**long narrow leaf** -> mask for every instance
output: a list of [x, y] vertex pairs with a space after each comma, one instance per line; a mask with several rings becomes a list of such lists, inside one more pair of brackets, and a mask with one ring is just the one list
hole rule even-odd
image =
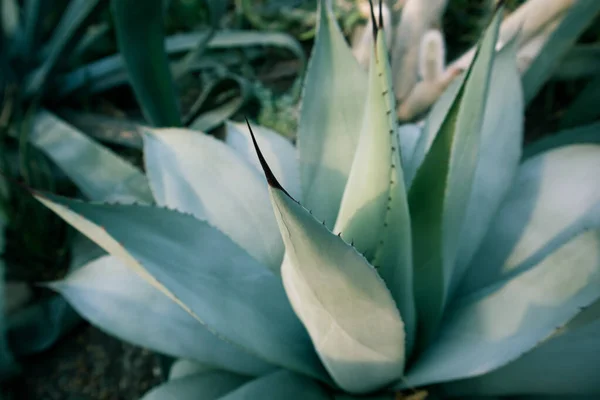
[[144, 175], [135, 167], [106, 148], [96, 143], [85, 135], [47, 111], [41, 111], [35, 118], [33, 125], [33, 131], [29, 141], [53, 160], [89, 199], [99, 201], [141, 202], [152, 203], [153, 199], [148, 183]]
[[576, 0], [573, 4], [560, 24], [553, 32], [541, 51], [529, 67], [523, 76], [523, 84], [526, 103], [531, 101], [554, 71], [562, 56], [570, 49], [577, 39], [600, 13], [600, 1], [594, 0]]
[[331, 0], [322, 0], [320, 4], [318, 30], [305, 81], [298, 130], [298, 141], [301, 181], [303, 193], [303, 203], [332, 229], [339, 210], [339, 206], [351, 167], [359, 137], [367, 90], [367, 76], [355, 59], [337, 24], [331, 8]]
[[443, 123], [423, 163], [417, 172], [409, 192], [409, 202], [412, 221], [415, 293], [420, 332], [417, 344], [421, 348], [435, 336], [447, 299], [454, 267], [459, 249], [461, 232], [467, 215], [467, 207], [475, 176], [481, 138], [482, 125], [497, 36], [502, 13], [500, 8], [485, 33], [477, 53], [462, 86]]
[[132, 87], [146, 119], [152, 124], [159, 127], [172, 127], [181, 126], [181, 119], [176, 91], [171, 75], [168, 58], [164, 48], [163, 0], [146, 0], [141, 2], [136, 0], [111, 0], [111, 7], [114, 20], [119, 49], [124, 58], [126, 67]]

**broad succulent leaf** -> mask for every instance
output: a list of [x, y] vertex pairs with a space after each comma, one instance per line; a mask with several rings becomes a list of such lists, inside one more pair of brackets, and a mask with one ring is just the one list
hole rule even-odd
[[197, 375], [202, 373], [206, 373], [210, 372], [219, 371], [219, 369], [209, 365], [197, 362], [182, 358], [174, 361], [170, 368], [169, 373], [168, 380], [172, 380], [192, 375]]
[[426, 117], [422, 131], [416, 141], [411, 157], [406, 157], [403, 152], [403, 158], [407, 187], [410, 187], [419, 168], [430, 149], [447, 115], [455, 101], [463, 85], [466, 77], [466, 72], [456, 77], [434, 104]]
[[141, 171], [123, 159], [47, 111], [40, 111], [34, 119], [32, 132], [29, 138], [30, 142], [42, 151], [63, 170], [66, 174], [89, 199], [96, 201], [118, 201], [122, 203], [140, 202], [153, 203], [152, 194], [146, 178]]
[[[299, 168], [296, 149], [290, 140], [275, 132], [265, 127], [254, 125], [253, 130], [257, 141], [265, 158], [275, 174], [279, 177], [283, 185], [293, 198], [301, 198]], [[262, 174], [262, 170], [253, 145], [248, 129], [246, 125], [232, 122], [226, 122], [226, 132], [225, 143], [234, 149], [240, 156], [251, 164]]]
[[192, 214], [199, 219], [207, 221], [226, 234], [258, 261], [278, 274], [283, 256], [283, 244], [277, 228], [277, 224], [269, 205], [268, 193], [262, 176], [228, 146], [214, 138], [201, 133], [182, 129], [165, 129], [151, 130], [147, 129], [144, 136], [144, 145], [146, 169], [154, 195], [158, 204]]
[[296, 313], [306, 328], [324, 365], [335, 382], [347, 392], [367, 392], [389, 383], [401, 376], [405, 359], [405, 337], [403, 323], [392, 296], [375, 270], [360, 253], [316, 219], [281, 187], [266, 163], [257, 146], [257, 151], [269, 183], [269, 190], [274, 210], [286, 248], [286, 254], [281, 270], [284, 287]]
[[431, 147], [416, 175], [409, 192], [409, 202], [412, 221], [415, 297], [420, 332], [417, 347], [422, 348], [433, 338], [440, 322], [448, 295], [452, 275], [460, 243], [459, 241], [467, 213], [467, 206], [473, 185], [481, 140], [481, 131], [487, 96], [490, 72], [495, 52], [495, 45], [502, 13], [498, 11], [483, 38], [466, 78]]
[[407, 375], [406, 381], [409, 386], [417, 386], [477, 376], [490, 372], [517, 359], [548, 337], [559, 327], [564, 325], [577, 316], [581, 309], [589, 306], [600, 298], [600, 230], [589, 230], [575, 237], [533, 267], [522, 273], [464, 298], [453, 305], [445, 322], [441, 327], [439, 336], [418, 359]]
[[575, 144], [600, 144], [600, 123], [594, 123], [592, 124], [565, 130], [549, 135], [526, 146], [523, 151], [523, 158], [527, 159], [547, 151], [560, 147]]
[[600, 185], [595, 172], [600, 169], [600, 145], [583, 144], [558, 148], [528, 159], [520, 167], [511, 189], [491, 224], [491, 228], [472, 261], [464, 280], [460, 286], [458, 295], [465, 295], [517, 273], [541, 260], [571, 238], [583, 231], [592, 227], [600, 227]]
[[330, 396], [325, 391], [318, 383], [303, 376], [287, 371], [278, 371], [254, 380], [242, 386], [238, 389], [222, 397], [221, 400], [238, 400], [261, 399], [284, 400], [329, 400]]
[[197, 374], [171, 380], [153, 389], [144, 396], [141, 400], [163, 400], [167, 399], [186, 400], [215, 400], [219, 399], [248, 382], [249, 378], [228, 372], [222, 371], [215, 371], [202, 374]]
[[446, 391], [456, 396], [460, 396], [467, 393], [473, 395], [505, 395], [521, 393], [545, 393], [551, 395], [569, 395], [570, 399], [573, 394], [600, 394], [600, 382], [597, 378], [598, 365], [600, 357], [600, 301], [596, 301], [594, 305], [584, 310], [572, 321], [560, 329], [548, 339], [513, 363], [483, 376], [445, 385]]
[[149, 281], [218, 335], [265, 361], [320, 378], [323, 372], [306, 332], [296, 317], [287, 300], [279, 278], [258, 262], [221, 232], [204, 222], [172, 210], [147, 206], [91, 204], [37, 193], [36, 198], [74, 227]]
[[497, 54], [491, 71], [489, 93], [486, 103], [481, 130], [481, 142], [479, 155], [463, 228], [460, 234], [460, 245], [451, 284], [451, 294], [459, 283], [490, 226], [491, 220], [510, 188], [520, 163], [524, 121], [523, 116], [524, 102], [520, 76], [516, 64], [517, 40], [513, 39]]
[[340, 203], [351, 167], [359, 137], [367, 90], [367, 76], [355, 59], [337, 24], [331, 8], [331, 0], [321, 0], [319, 4], [319, 24], [311, 59], [305, 80], [302, 104], [297, 135], [298, 143], [301, 185], [303, 193], [302, 201], [320, 220], [324, 220], [331, 229], [334, 225]]
[[[403, 124], [398, 127], [398, 131], [399, 143], [400, 145], [403, 170], [405, 178], [405, 184], [408, 189], [409, 186], [409, 174], [408, 169], [412, 169], [413, 159], [418, 142], [423, 135], [423, 129], [419, 124]], [[416, 172], [416, 167], [412, 173]]]
[[415, 310], [413, 292], [412, 251], [410, 221], [395, 115], [395, 102], [391, 88], [391, 74], [383, 31], [378, 31], [374, 53], [370, 59], [369, 78], [369, 88], [361, 135], [336, 222], [334, 232], [339, 232], [346, 242], [353, 242], [357, 248], [377, 270], [389, 289], [399, 309], [405, 327], [408, 352], [412, 346], [415, 326]]
[[219, 368], [247, 375], [260, 375], [272, 369], [273, 367], [233, 345], [219, 338], [162, 292], [153, 286], [113, 256], [104, 256], [87, 264], [68, 276], [65, 280], [54, 282], [50, 286], [64, 296], [74, 308], [90, 322], [101, 329], [125, 341], [175, 357], [187, 357], [210, 365], [214, 368]]

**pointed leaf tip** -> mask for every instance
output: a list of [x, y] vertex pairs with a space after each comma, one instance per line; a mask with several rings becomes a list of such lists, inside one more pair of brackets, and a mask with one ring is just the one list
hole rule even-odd
[[245, 118], [252, 140], [255, 150], [269, 186], [282, 191], [289, 197], [292, 198], [289, 194], [281, 185], [276, 178], [265, 159], [260, 149], [256, 140], [255, 136], [248, 119]]

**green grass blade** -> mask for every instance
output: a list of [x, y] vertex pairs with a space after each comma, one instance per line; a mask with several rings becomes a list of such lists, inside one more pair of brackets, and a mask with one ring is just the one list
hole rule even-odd
[[175, 88], [171, 75], [168, 58], [164, 46], [163, 5], [161, 0], [147, 0], [142, 2], [134, 0], [111, 0], [111, 6], [119, 49], [124, 59], [127, 72], [137, 100], [147, 121], [158, 127], [170, 127], [181, 126], [180, 112]]
[[72, 40], [83, 23], [98, 6], [102, 4], [102, 0], [72, 0], [60, 20], [50, 41], [49, 46], [50, 50], [42, 65], [31, 74], [27, 79], [25, 83], [25, 95], [32, 96], [36, 94], [43, 88], [48, 76], [55, 68], [68, 45]]

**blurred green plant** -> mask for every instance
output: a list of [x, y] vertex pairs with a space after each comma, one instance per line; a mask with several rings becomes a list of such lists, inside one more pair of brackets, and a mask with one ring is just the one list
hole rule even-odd
[[[64, 295], [85, 318], [115, 336], [171, 356], [192, 359], [174, 364], [170, 381], [148, 393], [145, 400], [170, 397], [307, 399], [396, 398], [421, 389], [444, 398], [478, 395], [592, 395], [600, 393], [596, 372], [600, 308], [600, 189], [593, 173], [600, 165], [600, 132], [596, 124], [557, 134], [522, 148], [525, 99], [517, 62], [518, 41], [511, 39], [497, 47], [501, 10], [496, 13], [468, 67], [435, 103], [424, 125], [397, 125], [385, 39], [380, 29], [375, 35], [368, 73], [357, 64], [338, 27], [328, 1], [324, 1], [310, 66], [305, 77], [297, 146], [271, 130], [255, 125], [252, 139], [244, 126], [228, 122], [224, 142], [194, 130], [142, 128], [146, 175], [49, 113], [40, 117], [56, 129], [40, 129], [37, 143], [94, 202], [84, 202], [34, 191], [35, 197], [108, 252], [50, 286]], [[104, 165], [118, 165], [117, 170], [100, 176], [95, 157]], [[59, 149], [76, 139], [81, 151], [67, 154]]]

